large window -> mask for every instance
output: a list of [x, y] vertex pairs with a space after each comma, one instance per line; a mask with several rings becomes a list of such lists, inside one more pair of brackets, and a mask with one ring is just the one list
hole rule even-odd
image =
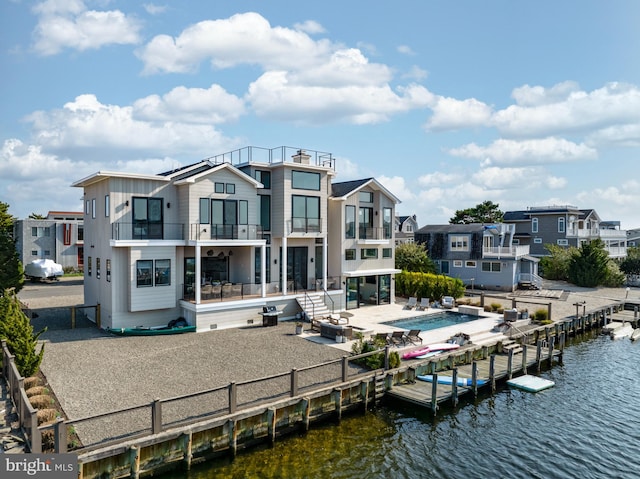
[[345, 208], [345, 238], [355, 238], [356, 233], [355, 233], [356, 215], [355, 211], [356, 207], [352, 205], [346, 205]]
[[359, 239], [370, 239], [374, 238], [373, 221], [373, 208], [369, 207], [359, 207]]
[[362, 191], [360, 192], [359, 193], [359, 201], [362, 203], [373, 203], [373, 193], [371, 192]]
[[235, 227], [238, 223], [238, 208], [236, 200], [211, 200], [211, 212], [212, 238], [230, 239], [233, 238]]
[[137, 287], [149, 287], [153, 286], [153, 260], [138, 260], [136, 263], [136, 283]]
[[210, 200], [207, 198], [200, 198], [199, 217], [199, 224], [208, 224], [210, 221]]
[[257, 170], [254, 173], [254, 175], [255, 179], [261, 183], [262, 183], [265, 189], [270, 189], [271, 187], [271, 171]]
[[104, 203], [105, 209], [105, 217], [109, 217], [110, 215], [110, 197], [109, 195], [105, 195], [105, 205]]
[[259, 216], [260, 214], [259, 222], [261, 227], [263, 231], [271, 231], [271, 226], [270, 222], [271, 218], [271, 195], [260, 195], [260, 205]]
[[163, 206], [163, 200], [159, 198], [133, 197], [133, 239], [163, 239], [163, 216], [162, 212]]
[[171, 285], [171, 260], [167, 259], [159, 259], [155, 261], [155, 286], [166, 285]]
[[499, 262], [482, 262], [481, 268], [483, 272], [500, 272], [501, 270], [501, 263]]
[[300, 171], [293, 170], [292, 173], [292, 188], [319, 191], [320, 189], [320, 180], [321, 178], [319, 173]]
[[469, 251], [468, 237], [466, 236], [452, 235], [450, 238], [450, 251]]
[[387, 207], [383, 208], [383, 225], [384, 239], [390, 239], [392, 235], [392, 209]]
[[292, 231], [297, 232], [320, 232], [320, 197], [292, 195]]

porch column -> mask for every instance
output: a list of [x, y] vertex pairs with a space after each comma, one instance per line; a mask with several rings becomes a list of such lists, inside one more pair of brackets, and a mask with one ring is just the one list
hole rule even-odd
[[323, 290], [327, 291], [327, 284], [328, 264], [327, 252], [328, 248], [328, 241], [326, 235], [323, 239]]
[[287, 240], [286, 236], [283, 236], [282, 241], [282, 256], [280, 260], [280, 264], [281, 276], [283, 278], [282, 283], [283, 281], [282, 288], [282, 294], [285, 295], [287, 294], [288, 282], [286, 264], [287, 266]]
[[196, 242], [195, 251], [195, 303], [200, 305], [201, 301], [201, 249], [200, 245]]
[[266, 275], [267, 270], [266, 267], [266, 243], [261, 246], [261, 285], [262, 293], [260, 297], [265, 298], [267, 294], [266, 290], [267, 286]]

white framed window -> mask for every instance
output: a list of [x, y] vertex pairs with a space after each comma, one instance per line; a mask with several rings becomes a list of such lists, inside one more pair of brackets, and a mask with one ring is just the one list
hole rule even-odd
[[515, 239], [515, 237], [512, 241], [513, 246], [514, 245], [518, 245], [520, 244], [520, 240], [519, 239]]
[[561, 246], [568, 246], [569, 243], [567, 239], [558, 239], [557, 242], [558, 245]]
[[534, 244], [542, 244], [542, 238], [537, 237], [535, 238], [534, 239]]
[[477, 265], [476, 261], [466, 261], [465, 263], [465, 267], [468, 268], [476, 268], [477, 266]]
[[450, 251], [469, 251], [468, 236], [452, 235], [450, 238]]
[[96, 200], [94, 197], [91, 201], [91, 204], [92, 218], [96, 219]]
[[110, 197], [109, 195], [105, 195], [105, 217], [109, 217], [110, 215]]
[[531, 219], [531, 232], [534, 233], [538, 233], [538, 218], [535, 218], [535, 217]]
[[453, 267], [456, 268], [461, 268], [463, 264], [462, 260], [453, 260]]
[[559, 217], [558, 220], [558, 233], [565, 233], [565, 228], [566, 224], [565, 219], [564, 217]]

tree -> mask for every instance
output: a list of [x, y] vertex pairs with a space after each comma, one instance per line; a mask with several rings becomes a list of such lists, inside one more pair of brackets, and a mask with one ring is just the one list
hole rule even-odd
[[47, 330], [45, 329], [34, 335], [33, 328], [28, 317], [23, 313], [15, 291], [8, 290], [4, 290], [3, 295], [0, 299], [0, 339], [6, 340], [8, 349], [15, 357], [15, 363], [18, 370], [23, 377], [30, 377], [37, 373], [41, 364], [44, 352], [44, 344], [41, 345], [39, 351], [37, 351], [39, 336]]
[[579, 254], [578, 248], [572, 247], [564, 247], [553, 244], [548, 244], [544, 246], [549, 252], [551, 254], [540, 259], [540, 269], [545, 279], [567, 281], [569, 278], [569, 265], [574, 255]]
[[475, 207], [462, 210], [457, 210], [454, 216], [449, 221], [450, 224], [492, 223], [498, 223], [502, 222], [504, 214], [499, 208], [499, 205], [487, 200], [482, 203], [475, 206]]
[[28, 218], [31, 219], [39, 220], [43, 220], [47, 217], [40, 214], [35, 213], [31, 213]]
[[640, 247], [629, 247], [627, 251], [627, 256], [620, 264], [620, 268], [622, 272], [628, 275], [640, 275]]
[[569, 263], [568, 278], [570, 282], [579, 286], [588, 287], [595, 287], [599, 285], [604, 284], [608, 277], [609, 271], [608, 265], [609, 261], [608, 253], [605, 249], [604, 244], [599, 238], [582, 244], [579, 249], [579, 254], [574, 255]]
[[15, 288], [16, 293], [20, 291], [24, 283], [23, 267], [19, 259], [19, 256], [15, 246], [13, 235], [13, 225], [15, 221], [14, 217], [8, 213], [9, 204], [0, 201], [0, 296], [5, 289]]
[[418, 272], [435, 273], [436, 269], [435, 265], [432, 260], [428, 257], [428, 253], [424, 245], [415, 243], [405, 243], [397, 246], [395, 252], [395, 264], [396, 268], [406, 271]]

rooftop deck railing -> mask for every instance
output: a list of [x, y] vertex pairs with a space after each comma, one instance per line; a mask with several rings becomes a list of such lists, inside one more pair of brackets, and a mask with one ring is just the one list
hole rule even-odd
[[234, 166], [253, 162], [270, 164], [275, 163], [306, 163], [335, 169], [335, 160], [331, 153], [294, 147], [284, 146], [269, 149], [261, 147], [249, 146], [207, 158], [205, 159], [214, 164], [230, 163]]

